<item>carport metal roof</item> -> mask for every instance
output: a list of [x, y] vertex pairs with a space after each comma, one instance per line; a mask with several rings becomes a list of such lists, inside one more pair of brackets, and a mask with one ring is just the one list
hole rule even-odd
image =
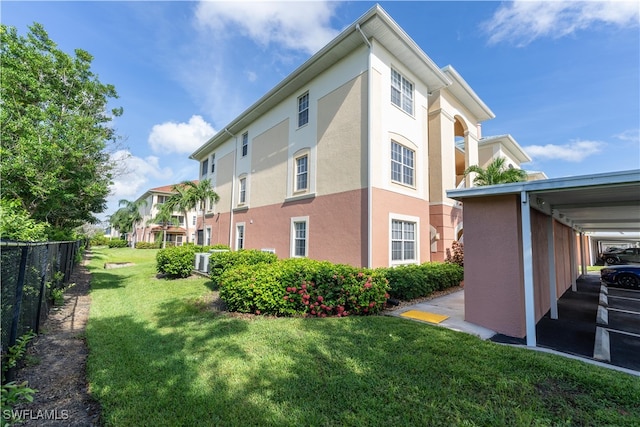
[[[520, 194], [521, 203], [543, 212], [581, 233], [591, 232], [616, 231], [640, 232], [640, 170], [627, 171], [533, 181], [451, 190], [447, 191], [447, 197], [460, 201], [471, 198], [513, 194]], [[533, 281], [533, 258], [531, 232], [530, 209], [524, 207], [521, 212], [523, 273], [526, 332], [528, 346], [536, 346], [534, 286]], [[555, 288], [555, 274], [552, 268], [550, 273], [551, 287]], [[552, 301], [552, 317], [556, 301]]]
[[447, 191], [447, 196], [458, 201], [462, 201], [467, 198], [526, 193], [533, 208], [544, 212], [579, 232], [640, 232], [640, 170], [627, 171], [560, 178], [451, 190]]

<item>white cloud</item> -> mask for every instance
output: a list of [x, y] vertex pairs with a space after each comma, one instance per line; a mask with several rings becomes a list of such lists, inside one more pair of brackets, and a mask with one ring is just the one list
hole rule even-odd
[[191, 154], [211, 137], [215, 134], [214, 130], [200, 115], [195, 115], [190, 118], [188, 123], [184, 123], [166, 122], [158, 125], [154, 125], [149, 136], [148, 141], [155, 153], [160, 153], [165, 154], [174, 153]]
[[562, 145], [549, 144], [545, 145], [533, 145], [524, 147], [525, 151], [536, 160], [540, 159], [557, 160], [562, 160], [572, 162], [580, 162], [589, 156], [601, 152], [606, 144], [604, 142], [583, 140], [574, 140], [569, 143]]
[[640, 142], [640, 131], [639, 129], [635, 129], [633, 130], [627, 130], [618, 134], [614, 135], [614, 137], [620, 140], [627, 142], [637, 143]]
[[159, 158], [155, 156], [149, 156], [145, 158], [138, 157], [125, 150], [121, 150], [111, 155], [111, 159], [117, 163], [116, 176], [111, 187], [111, 193], [109, 199], [117, 201], [123, 199], [133, 200], [138, 198], [142, 193], [148, 189], [148, 183], [150, 179], [157, 180], [161, 179], [169, 184], [173, 173], [170, 167], [160, 167]]
[[489, 35], [489, 43], [509, 42], [520, 47], [525, 46], [534, 40], [542, 37], [559, 38], [587, 28], [597, 24], [607, 24], [621, 27], [638, 26], [640, 18], [640, 9], [636, 1], [609, 1], [516, 1], [502, 3], [491, 19], [481, 24], [483, 31]]
[[338, 2], [328, 1], [289, 2], [275, 2], [267, 0], [261, 1], [203, 1], [199, 3], [195, 13], [197, 22], [201, 27], [211, 29], [215, 35], [221, 36], [230, 31], [239, 31], [259, 45], [266, 46], [274, 43], [293, 50], [300, 50], [313, 54], [339, 33], [329, 25]]

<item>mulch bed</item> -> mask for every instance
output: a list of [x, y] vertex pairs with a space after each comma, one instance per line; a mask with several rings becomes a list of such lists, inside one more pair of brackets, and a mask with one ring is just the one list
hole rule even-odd
[[85, 265], [87, 260], [77, 266], [68, 283], [76, 283], [64, 293], [64, 305], [60, 307], [52, 307], [49, 316], [42, 326], [40, 335], [33, 340], [26, 357], [27, 365], [17, 372], [15, 380], [19, 382], [28, 381], [29, 387], [39, 390], [34, 396], [33, 402], [15, 407], [23, 416], [25, 426], [83, 426], [88, 427], [100, 425], [100, 406], [90, 395], [86, 378], [86, 365], [88, 350], [85, 340], [85, 329], [89, 313], [90, 301], [90, 274]]

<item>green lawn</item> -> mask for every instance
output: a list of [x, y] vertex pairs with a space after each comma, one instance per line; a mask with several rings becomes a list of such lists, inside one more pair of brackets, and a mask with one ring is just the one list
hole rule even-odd
[[[87, 334], [90, 351], [88, 370], [91, 393], [101, 402], [106, 426], [304, 426], [518, 425], [640, 425], [640, 379], [570, 359], [487, 342], [468, 335], [407, 320], [387, 316], [314, 319], [245, 317], [217, 314], [204, 308], [204, 296], [211, 292], [206, 279], [198, 278], [170, 281], [155, 278], [155, 250], [94, 249], [90, 267], [92, 274], [92, 304]], [[105, 262], [135, 261], [136, 266], [110, 270], [102, 269]]]

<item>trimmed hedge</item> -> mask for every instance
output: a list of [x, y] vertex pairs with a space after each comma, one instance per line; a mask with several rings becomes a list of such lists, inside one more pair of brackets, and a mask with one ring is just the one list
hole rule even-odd
[[390, 289], [389, 293], [391, 297], [403, 300], [409, 300], [426, 296], [436, 291], [443, 290], [454, 286], [458, 286], [464, 277], [464, 272], [463, 267], [452, 263], [429, 262], [419, 265], [412, 265], [400, 266], [393, 268], [382, 268], [377, 270], [390, 282]]
[[[240, 251], [213, 252], [209, 259], [209, 275], [214, 284], [218, 285], [221, 276], [226, 270], [240, 266], [253, 265], [261, 263], [271, 263], [277, 261], [277, 256], [272, 253], [264, 252], [257, 250], [238, 250]], [[217, 246], [213, 249], [228, 249], [228, 247], [221, 247]]]
[[272, 262], [265, 262], [249, 265], [237, 265], [233, 268], [224, 269], [219, 276], [220, 295], [231, 311], [260, 314], [283, 315], [304, 315], [321, 317], [375, 314], [382, 310], [388, 296], [388, 283], [384, 276], [377, 271], [306, 259], [288, 259]]
[[167, 275], [170, 278], [185, 278], [190, 276], [194, 268], [195, 253], [201, 251], [201, 247], [195, 246], [190, 244], [188, 245], [168, 247], [164, 249], [159, 250], [156, 256], [156, 268], [159, 273]]
[[[137, 242], [135, 246], [136, 249], [160, 249], [162, 246], [162, 241], [157, 241], [155, 242]], [[167, 242], [168, 247], [170, 242]]]
[[123, 248], [128, 246], [128, 241], [120, 239], [110, 239], [108, 243], [108, 247], [111, 248]]

